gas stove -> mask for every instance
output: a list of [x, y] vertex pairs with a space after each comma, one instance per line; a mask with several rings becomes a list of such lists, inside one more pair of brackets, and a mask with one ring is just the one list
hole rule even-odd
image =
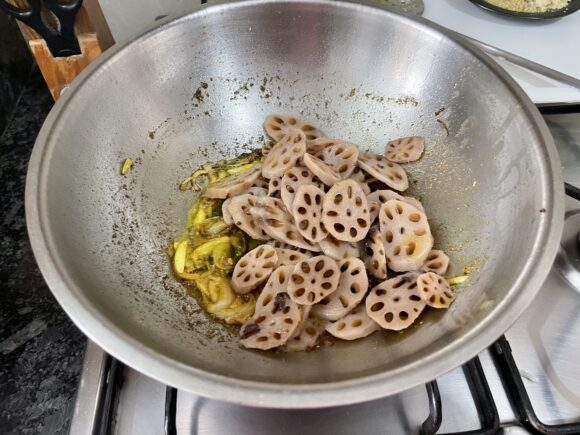
[[580, 434], [580, 202], [580, 135], [580, 107], [568, 107], [555, 110], [569, 112], [553, 114], [554, 109], [544, 109], [546, 120], [554, 136], [562, 162], [567, 195], [566, 202], [567, 209], [564, 233], [559, 254], [540, 292], [527, 310], [508, 331], [491, 346], [466, 364], [423, 386], [416, 387], [394, 396], [355, 405], [312, 410], [280, 410], [252, 408], [211, 400], [164, 385], [124, 365], [107, 354], [92, 342], [88, 344], [71, 427], [71, 434], [237, 434], [244, 435], [279, 434], [406, 434], [410, 433], [439, 434], [457, 433], [484, 434], [507, 433]]

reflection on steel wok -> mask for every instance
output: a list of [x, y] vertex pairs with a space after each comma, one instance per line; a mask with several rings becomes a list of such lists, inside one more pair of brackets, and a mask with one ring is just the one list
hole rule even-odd
[[[38, 139], [29, 168], [26, 197], [29, 232], [38, 263], [55, 296], [74, 321], [90, 337], [118, 359], [163, 382], [210, 397], [252, 405], [276, 407], [318, 407], [358, 402], [394, 393], [428, 381], [470, 359], [506, 330], [533, 298], [554, 259], [562, 228], [563, 202], [558, 160], [549, 132], [534, 106], [515, 83], [484, 54], [456, 40], [434, 24], [361, 4], [319, 0], [291, 1], [261, 1], [219, 4], [172, 21], [164, 21], [126, 45], [112, 50], [84, 72], [50, 113]], [[409, 169], [413, 194], [423, 199], [438, 246], [450, 254], [454, 275], [471, 272], [448, 312], [429, 312], [420, 323], [401, 333], [379, 332], [357, 342], [339, 343], [308, 353], [257, 352], [240, 349], [235, 332], [209, 319], [171, 274], [164, 250], [184, 225], [186, 212], [195, 196], [178, 190], [179, 181], [206, 162], [232, 156], [263, 143], [262, 122], [268, 113], [292, 114], [308, 120], [333, 135], [380, 153], [387, 139], [416, 133], [427, 137], [426, 155]], [[120, 163], [130, 157], [135, 165], [125, 177], [118, 174]]]

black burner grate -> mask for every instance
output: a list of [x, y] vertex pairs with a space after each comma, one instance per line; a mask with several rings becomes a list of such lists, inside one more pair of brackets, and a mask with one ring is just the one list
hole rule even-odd
[[[454, 434], [489, 435], [497, 433], [499, 429], [499, 418], [493, 397], [480, 362], [479, 358], [477, 356], [463, 366], [463, 371], [477, 409], [480, 422], [481, 428], [476, 430], [460, 432]], [[420, 432], [423, 435], [432, 435], [437, 434], [440, 428], [442, 420], [442, 402], [436, 380], [426, 385], [429, 402], [430, 414], [424, 422]]]
[[513, 357], [510, 345], [506, 338], [503, 335], [490, 349], [492, 355], [499, 372], [505, 389], [518, 419], [522, 425], [532, 433], [552, 435], [573, 434], [580, 434], [580, 422], [557, 425], [548, 425], [539, 420], [535, 412], [528, 395], [518, 368]]

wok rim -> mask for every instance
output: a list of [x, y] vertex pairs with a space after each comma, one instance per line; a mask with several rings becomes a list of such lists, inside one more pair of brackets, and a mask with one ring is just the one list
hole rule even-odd
[[564, 204], [564, 192], [558, 154], [548, 128], [536, 107], [515, 81], [494, 61], [476, 47], [457, 37], [449, 30], [422, 18], [409, 16], [392, 11], [387, 8], [360, 2], [320, 0], [285, 0], [284, 3], [322, 4], [340, 8], [360, 10], [370, 14], [395, 15], [400, 19], [436, 32], [469, 52], [487, 67], [506, 87], [518, 102], [539, 138], [539, 148], [543, 155], [538, 164], [546, 180], [542, 188], [545, 212], [540, 215], [540, 221], [532, 252], [509, 292], [484, 319], [464, 335], [425, 357], [394, 370], [337, 382], [309, 384], [286, 384], [251, 381], [215, 374], [189, 366], [152, 349], [118, 328], [93, 306], [80, 290], [73, 291], [74, 285], [59, 257], [48, 228], [50, 220], [43, 202], [43, 181], [50, 165], [50, 153], [55, 144], [51, 139], [53, 130], [80, 89], [95, 73], [111, 64], [115, 57], [136, 44], [182, 22], [240, 7], [252, 7], [272, 3], [282, 3], [277, 0], [246, 0], [199, 7], [177, 18], [171, 17], [155, 23], [139, 35], [106, 51], [80, 74], [56, 103], [44, 122], [34, 146], [27, 173], [25, 197], [26, 220], [32, 248], [43, 277], [60, 305], [81, 331], [111, 355], [131, 367], [163, 383], [210, 398], [244, 405], [293, 409], [318, 408], [351, 404], [386, 397], [425, 383], [465, 363], [490, 345], [509, 328], [531, 302], [549, 273], [559, 245], [563, 228]]

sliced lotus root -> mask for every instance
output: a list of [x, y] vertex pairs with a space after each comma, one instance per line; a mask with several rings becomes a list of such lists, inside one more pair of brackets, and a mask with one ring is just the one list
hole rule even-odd
[[262, 199], [249, 194], [244, 194], [231, 198], [227, 209], [231, 216], [235, 225], [252, 238], [256, 240], [269, 240], [270, 238], [263, 230], [255, 218], [251, 215], [250, 210], [258, 204]]
[[359, 247], [357, 243], [353, 243], [340, 241], [331, 236], [327, 236], [324, 240], [320, 241], [318, 244], [323, 254], [336, 260], [339, 260], [350, 257], [360, 257], [360, 252]]
[[423, 213], [425, 213], [425, 210], [420, 202], [416, 199], [412, 197], [408, 196], [403, 196], [391, 190], [386, 189], [384, 190], [378, 190], [373, 192], [367, 196], [368, 201], [374, 201], [381, 205], [385, 203], [390, 200], [396, 199], [411, 205], [418, 209]]
[[292, 337], [285, 343], [284, 350], [290, 352], [296, 352], [309, 350], [315, 348], [318, 344], [321, 336], [325, 330], [326, 322], [319, 319], [307, 318], [299, 329], [298, 333], [295, 332], [293, 337]]
[[369, 186], [369, 181], [368, 176], [362, 169], [357, 166], [352, 173], [349, 178], [354, 180], [358, 182], [361, 187], [366, 195], [368, 195], [372, 192]]
[[306, 167], [294, 167], [287, 171], [282, 178], [281, 185], [281, 190], [280, 197], [288, 210], [292, 210], [292, 207], [295, 195], [298, 188], [303, 185], [313, 185], [322, 189], [324, 188], [324, 184]]
[[417, 279], [417, 284], [420, 296], [425, 303], [430, 306], [436, 308], [448, 308], [455, 299], [455, 294], [451, 289], [448, 283], [444, 278], [437, 274], [432, 272], [428, 272], [420, 275]]
[[268, 190], [262, 187], [258, 187], [252, 186], [243, 193], [248, 194], [249, 194], [253, 196], [260, 197], [264, 197], [268, 196]]
[[340, 271], [336, 261], [329, 257], [323, 255], [319, 255], [307, 260], [302, 261], [295, 266], [288, 284], [288, 293], [294, 302], [304, 305], [312, 305], [318, 302], [336, 290], [340, 279]]
[[321, 222], [322, 214], [322, 204], [324, 196], [324, 191], [313, 185], [301, 185], [297, 191], [293, 202], [292, 213], [298, 230], [303, 237], [311, 242], [316, 243], [324, 239], [328, 234]]
[[293, 249], [279, 248], [275, 248], [278, 256], [278, 261], [277, 266], [284, 266], [291, 265], [293, 266], [306, 259], [311, 258], [311, 255], [297, 251]]
[[367, 195], [368, 207], [369, 205], [370, 226], [374, 223], [378, 216], [380, 211], [381, 206], [378, 202], [374, 201], [371, 201]]
[[399, 191], [405, 191], [408, 187], [408, 178], [403, 168], [396, 163], [391, 162], [382, 156], [370, 153], [359, 153], [358, 166], [376, 179], [383, 182], [392, 188]]
[[261, 175], [252, 185], [251, 187], [258, 187], [263, 188], [267, 190], [269, 185], [269, 181], [264, 178]]
[[291, 300], [286, 291], [288, 280], [292, 266], [278, 267], [270, 276], [256, 303], [256, 309], [252, 318], [242, 326], [240, 333], [241, 337], [241, 343], [244, 347], [265, 350], [283, 345], [295, 332], [301, 321], [302, 311], [300, 306]]
[[222, 204], [222, 215], [224, 222], [228, 225], [234, 225], [235, 223], [233, 218], [231, 214], [228, 209], [229, 205], [231, 201], [231, 198], [227, 198]]
[[355, 169], [359, 153], [357, 145], [341, 140], [325, 138], [319, 138], [307, 143], [308, 150], [312, 152], [320, 159], [336, 172], [342, 179], [348, 178]]
[[321, 181], [327, 186], [331, 186], [340, 181], [340, 177], [337, 172], [321, 160], [318, 158], [310, 154], [304, 154], [303, 158], [303, 162], [306, 167]]
[[365, 238], [368, 232], [370, 225], [370, 218], [369, 209], [366, 196], [358, 183], [350, 178], [336, 183], [327, 193], [324, 198], [323, 205], [323, 213], [322, 222], [329, 233], [336, 239], [349, 242], [354, 242], [359, 241]]
[[306, 139], [302, 131], [295, 128], [290, 128], [287, 132], [273, 148], [264, 159], [262, 166], [262, 174], [264, 178], [270, 179], [273, 177], [282, 176], [286, 171], [295, 166], [298, 160], [304, 155], [306, 147]]
[[283, 249], [290, 250], [304, 254], [305, 254], [310, 258], [312, 253], [308, 250], [296, 247], [280, 241], [276, 240], [270, 240], [268, 243], [269, 245], [278, 249]]
[[[277, 266], [269, 277], [256, 302], [256, 313], [265, 306], [267, 306], [277, 293], [283, 292], [287, 293], [287, 287], [294, 268], [293, 266]], [[300, 316], [296, 326], [298, 327], [302, 318], [302, 307], [300, 307]]]
[[262, 154], [264, 157], [267, 156], [276, 143], [274, 140], [267, 140], [262, 147]]
[[312, 316], [332, 321], [342, 318], [357, 306], [365, 296], [368, 290], [368, 279], [364, 263], [358, 258], [351, 257], [338, 262], [340, 273], [340, 277], [337, 289], [332, 293], [313, 306], [311, 313]]
[[444, 275], [448, 269], [449, 263], [449, 258], [443, 251], [439, 250], [431, 250], [428, 255], [425, 261], [420, 270], [424, 272], [433, 272], [439, 275]]
[[421, 298], [419, 294], [417, 282], [418, 273], [407, 273], [385, 281], [373, 288], [370, 292], [366, 300], [366, 311], [369, 317], [379, 324], [382, 328], [397, 331], [402, 330], [410, 326], [418, 317], [426, 306], [425, 302]]
[[275, 176], [277, 177], [273, 177], [269, 180], [268, 189], [268, 196], [274, 197], [279, 195], [281, 188], [281, 186], [282, 176]]
[[388, 200], [381, 208], [379, 215], [379, 221], [381, 234], [385, 242], [385, 251], [389, 268], [396, 272], [401, 272], [419, 270], [425, 261], [433, 246], [433, 239], [426, 215], [413, 206], [398, 200]]
[[407, 163], [416, 161], [420, 158], [424, 151], [424, 146], [425, 142], [424, 137], [418, 136], [409, 136], [390, 141], [386, 144], [385, 151], [385, 155], [390, 162], [401, 163]]
[[267, 245], [261, 245], [247, 253], [238, 261], [233, 271], [231, 282], [233, 290], [239, 294], [245, 294], [256, 288], [266, 281], [274, 269], [278, 264], [278, 257], [276, 249]]
[[297, 128], [303, 131], [307, 140], [312, 140], [324, 136], [322, 132], [313, 126], [302, 121], [294, 117], [279, 115], [269, 115], [264, 122], [264, 128], [269, 137], [279, 141], [286, 133], [290, 128]]
[[250, 209], [250, 213], [262, 231], [272, 238], [296, 247], [314, 251], [319, 251], [318, 247], [304, 238], [298, 230], [291, 215], [286, 210], [281, 200], [276, 198], [267, 197], [261, 198], [260, 202]]
[[365, 305], [363, 304], [357, 307], [351, 312], [341, 319], [335, 322], [326, 325], [326, 331], [335, 337], [345, 340], [354, 340], [365, 337], [380, 329], [380, 326], [372, 319], [366, 313]]
[[384, 242], [378, 227], [373, 227], [370, 231], [367, 239], [365, 242], [365, 263], [368, 270], [373, 277], [380, 279], [387, 279], [387, 263], [385, 251]]
[[210, 198], [222, 199], [239, 195], [249, 188], [261, 175], [262, 168], [262, 164], [257, 164], [247, 170], [233, 175], [228, 176], [221, 180], [209, 184], [205, 191], [204, 196]]

